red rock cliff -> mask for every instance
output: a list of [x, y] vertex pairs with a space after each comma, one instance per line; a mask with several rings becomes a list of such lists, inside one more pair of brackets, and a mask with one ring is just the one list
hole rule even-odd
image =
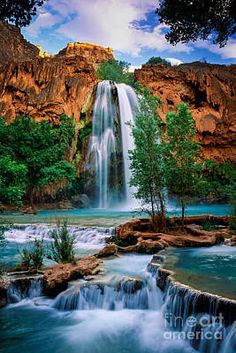
[[[6, 53], [5, 58], [2, 62], [2, 68], [0, 65], [0, 114], [8, 120], [14, 119], [16, 115], [21, 113], [28, 114], [32, 117], [37, 119], [46, 118], [54, 118], [63, 113], [74, 117], [78, 122], [82, 107], [85, 102], [89, 92], [93, 89], [97, 82], [95, 69], [98, 64], [114, 57], [111, 49], [86, 43], [80, 43], [70, 44], [57, 55], [44, 55], [40, 57], [40, 50], [26, 41], [15, 27], [1, 23], [4, 33], [1, 37], [5, 42], [0, 48], [0, 59], [3, 52]], [[14, 37], [16, 45], [7, 46], [7, 38]]]
[[13, 61], [17, 61], [18, 62], [26, 60], [32, 60], [39, 55], [39, 49], [35, 46], [25, 40], [21, 34], [19, 29], [15, 27], [4, 22], [0, 21], [0, 67], [4, 65]]
[[204, 157], [222, 161], [230, 160], [236, 162], [236, 65], [227, 66], [221, 65], [214, 65], [202, 63], [194, 63], [190, 64], [183, 64], [177, 67], [170, 67], [163, 65], [143, 65], [141, 69], [135, 71], [135, 79], [139, 81], [142, 85], [150, 88], [153, 93], [161, 98], [162, 104], [160, 111], [161, 118], [165, 121], [165, 114], [169, 111], [175, 110], [178, 104], [182, 102], [186, 102], [192, 111], [198, 132], [198, 138], [202, 145], [202, 149]]

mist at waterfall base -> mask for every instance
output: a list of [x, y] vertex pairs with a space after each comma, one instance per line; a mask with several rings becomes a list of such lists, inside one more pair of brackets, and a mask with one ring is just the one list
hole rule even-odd
[[134, 143], [130, 124], [133, 125], [138, 106], [138, 99], [134, 89], [128, 85], [122, 83], [118, 84], [110, 81], [103, 81], [98, 84], [93, 111], [92, 124], [92, 134], [90, 139], [86, 169], [94, 171], [95, 185], [93, 199], [95, 207], [103, 209], [113, 208], [130, 209], [138, 205], [133, 195], [134, 189], [129, 186], [130, 172], [130, 164], [128, 152], [134, 149]]

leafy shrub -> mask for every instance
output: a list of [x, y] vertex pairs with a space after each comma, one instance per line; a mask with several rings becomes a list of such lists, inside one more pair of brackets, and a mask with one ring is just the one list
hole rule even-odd
[[216, 227], [214, 223], [214, 222], [211, 221], [211, 220], [207, 220], [203, 222], [202, 226], [203, 230], [207, 231], [211, 231], [216, 229]]
[[31, 254], [30, 250], [29, 250], [25, 248], [23, 250], [19, 252], [21, 257], [21, 262], [20, 266], [22, 269], [29, 270], [31, 267]]
[[59, 221], [57, 225], [57, 228], [49, 232], [49, 235], [52, 241], [50, 248], [50, 252], [48, 256], [51, 259], [58, 263], [63, 263], [74, 262], [75, 260], [74, 254], [75, 236], [70, 234], [68, 229], [67, 222], [65, 219], [63, 223], [61, 226], [60, 221]]
[[169, 63], [166, 59], [159, 57], [152, 57], [145, 63], [148, 64], [154, 65], [157, 64], [165, 64], [167, 66], [171, 66], [170, 61]]
[[34, 247], [32, 252], [31, 254], [31, 258], [32, 264], [35, 269], [37, 269], [41, 268], [43, 264], [44, 252], [44, 247], [43, 240], [35, 239], [34, 243]]
[[101, 80], [108, 80], [113, 81], [117, 83], [124, 83], [129, 85], [133, 85], [133, 73], [129, 72], [129, 64], [123, 61], [119, 61], [111, 59], [106, 62], [102, 63], [97, 70], [97, 77]]
[[42, 267], [43, 263], [44, 253], [44, 247], [43, 240], [35, 239], [33, 245], [33, 247], [28, 249], [24, 248], [20, 253], [21, 259], [21, 263], [20, 267], [27, 270], [31, 269], [35, 269], [37, 270]]

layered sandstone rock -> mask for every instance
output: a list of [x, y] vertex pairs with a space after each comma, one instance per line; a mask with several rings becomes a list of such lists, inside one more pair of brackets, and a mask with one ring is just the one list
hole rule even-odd
[[27, 60], [34, 60], [34, 58], [39, 56], [40, 49], [25, 40], [21, 34], [18, 28], [1, 21], [0, 22], [0, 67], [11, 62], [19, 62]]
[[88, 276], [96, 274], [100, 271], [99, 266], [101, 264], [101, 260], [98, 259], [94, 256], [88, 256], [77, 260], [75, 264], [68, 263], [64, 264], [59, 264], [49, 270], [45, 271], [43, 279], [44, 293], [50, 296], [54, 296], [67, 288], [69, 281], [74, 280]]
[[212, 158], [218, 161], [236, 161], [236, 65], [227, 66], [221, 65], [213, 65], [199, 62], [190, 64], [183, 64], [176, 67], [171, 67], [164, 65], [143, 65], [141, 69], [135, 70], [135, 79], [145, 86], [149, 87], [152, 92], [161, 98], [162, 104], [160, 111], [161, 118], [165, 121], [165, 114], [176, 109], [177, 105], [182, 102], [187, 103], [192, 111], [198, 132], [198, 138], [202, 145], [203, 156], [206, 158]]
[[90, 63], [95, 66], [96, 69], [101, 63], [110, 59], [114, 59], [113, 53], [113, 49], [108, 47], [109, 48], [105, 48], [99, 45], [88, 43], [77, 42], [73, 43], [71, 42], [69, 43], [68, 43], [67, 47], [63, 49], [59, 52], [58, 56], [64, 56], [68, 57], [75, 56], [82, 56], [87, 59], [88, 63]]
[[94, 86], [96, 82], [95, 70], [91, 64], [89, 64], [85, 58], [81, 57], [60, 58], [56, 57], [44, 59], [38, 58], [33, 61], [27, 61], [19, 63], [11, 63], [0, 69], [0, 114], [8, 120], [14, 119], [16, 115], [23, 114], [28, 114], [33, 118], [37, 119], [48, 118], [58, 118], [61, 114], [65, 114], [69, 116], [74, 116], [78, 122], [81, 110], [84, 103], [89, 92]]
[[[177, 226], [181, 219], [173, 218], [175, 221], [175, 225], [172, 221], [169, 225], [169, 227], [165, 233], [156, 232], [151, 230], [150, 220], [146, 219], [134, 219], [116, 228], [116, 237], [120, 246], [118, 247], [118, 251], [123, 252], [128, 252], [149, 253], [153, 254], [169, 246], [178, 247], [202, 247], [211, 246], [222, 243], [226, 239], [230, 239], [231, 235], [226, 227], [224, 228], [212, 231], [204, 231], [200, 225], [196, 225], [195, 222], [200, 224], [206, 220], [206, 216], [199, 217], [201, 216], [194, 217], [186, 217], [186, 225], [183, 233]], [[216, 224], [224, 225], [228, 223], [228, 217], [220, 217], [212, 216], [212, 220], [214, 220]]]
[[36, 119], [49, 118], [58, 118], [59, 115], [64, 114], [75, 117], [76, 121], [79, 121], [82, 108], [91, 92], [97, 83], [96, 72], [97, 65], [104, 61], [113, 58], [112, 49], [86, 43], [71, 43], [57, 55], [49, 55], [40, 48], [29, 43], [23, 38], [18, 29], [14, 27], [0, 22], [0, 63], [2, 67], [0, 65], [0, 115], [4, 116], [8, 121], [15, 118], [16, 115], [23, 114], [30, 114], [31, 117]]

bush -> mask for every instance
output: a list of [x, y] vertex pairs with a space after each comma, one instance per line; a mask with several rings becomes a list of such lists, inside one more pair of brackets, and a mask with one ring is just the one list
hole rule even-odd
[[124, 83], [129, 85], [133, 85], [133, 73], [132, 73], [128, 71], [129, 67], [129, 64], [123, 61], [119, 61], [111, 59], [106, 62], [102, 63], [97, 70], [97, 77], [101, 80], [108, 80], [113, 81], [117, 83]]
[[157, 64], [165, 64], [167, 66], [171, 66], [170, 62], [169, 62], [163, 58], [159, 57], [152, 57], [145, 63], [148, 64], [154, 65]]
[[203, 222], [202, 226], [203, 230], [208, 231], [212, 231], [216, 229], [216, 227], [213, 221], [209, 220], [205, 220], [207, 221]]
[[44, 252], [44, 247], [43, 240], [39, 240], [35, 239], [34, 244], [34, 246], [33, 250], [31, 254], [31, 259], [33, 267], [33, 268], [37, 269], [41, 268], [43, 264]]
[[49, 235], [52, 240], [52, 243], [50, 247], [50, 253], [48, 257], [58, 263], [63, 263], [74, 262], [75, 260], [74, 254], [75, 236], [70, 234], [68, 229], [67, 222], [65, 219], [62, 225], [58, 221], [57, 228], [49, 232]]
[[28, 270], [31, 269], [35, 269], [37, 270], [42, 267], [43, 263], [44, 253], [44, 247], [43, 240], [35, 239], [34, 241], [33, 248], [29, 249], [25, 248], [20, 252], [21, 258], [21, 268]]

